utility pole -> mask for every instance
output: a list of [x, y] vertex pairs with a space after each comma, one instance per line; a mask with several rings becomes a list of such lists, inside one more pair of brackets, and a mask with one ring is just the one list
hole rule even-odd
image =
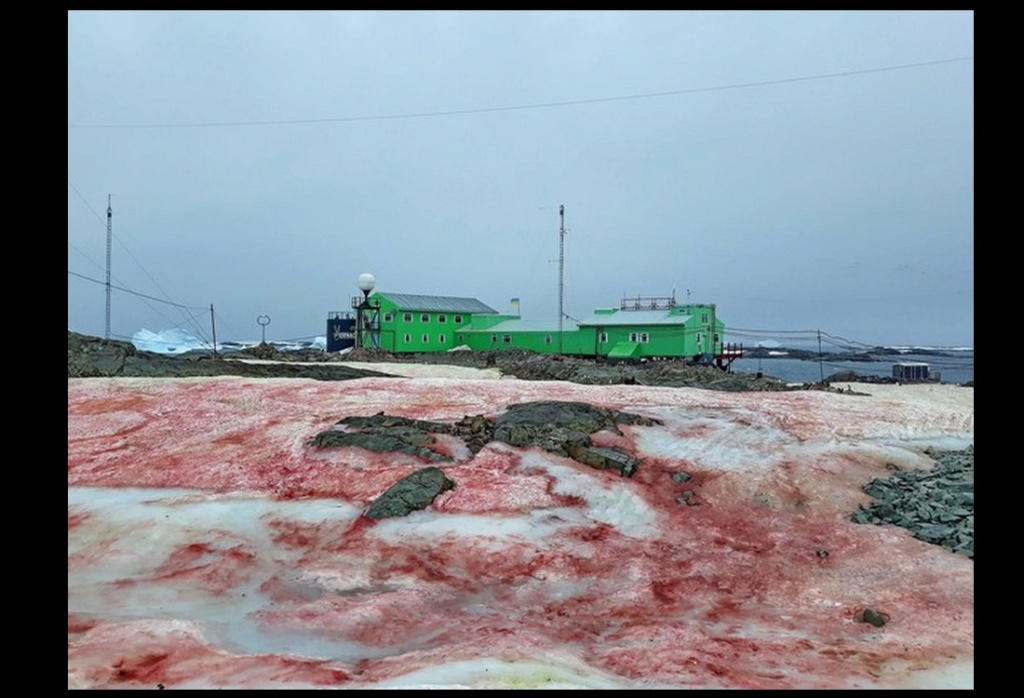
[[558, 353], [563, 354], [563, 304], [564, 284], [563, 280], [564, 276], [564, 240], [565, 236], [564, 217], [564, 205], [560, 205], [559, 211], [560, 217], [560, 234], [559, 257], [559, 273], [558, 282], [559, 286], [558, 309]]
[[111, 327], [111, 252], [112, 230], [112, 219], [111, 196], [112, 195], [108, 194], [107, 223], [106, 248], [106, 300], [105, 323], [105, 339], [110, 339]]
[[214, 307], [211, 302], [210, 307], [211, 328], [213, 341], [213, 357], [217, 359], [217, 347], [215, 325]]
[[822, 359], [821, 338], [821, 333], [819, 329], [817, 332], [818, 346], [820, 379], [821, 383], [824, 383], [824, 379]]

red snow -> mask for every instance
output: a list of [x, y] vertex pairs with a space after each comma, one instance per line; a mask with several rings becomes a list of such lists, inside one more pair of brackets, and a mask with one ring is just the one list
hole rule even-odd
[[[953, 408], [890, 407], [880, 412], [864, 400], [822, 393], [736, 394], [629, 386], [588, 387], [546, 382], [364, 379], [333, 384], [300, 380], [188, 379], [69, 379], [69, 497], [80, 488], [151, 488], [152, 498], [136, 506], [151, 523], [127, 520], [117, 506], [69, 502], [69, 687], [233, 687], [369, 686], [420, 669], [476, 659], [534, 660], [570, 654], [578, 664], [630, 686], [754, 688], [870, 688], [915, 671], [973, 659], [973, 562], [914, 539], [901, 528], [853, 525], [848, 513], [867, 498], [858, 487], [885, 471], [888, 458], [925, 462], [919, 454], [864, 443], [864, 438], [900, 437], [912, 421], [928, 432], [963, 433], [966, 419]], [[315, 449], [306, 442], [344, 417], [380, 413], [451, 422], [472, 414], [497, 415], [511, 403], [538, 400], [579, 400], [662, 419], [662, 427], [621, 427], [624, 435], [598, 434], [594, 442], [641, 453], [642, 465], [631, 479], [540, 452], [492, 443], [474, 457], [448, 443], [455, 462], [436, 463], [457, 486], [409, 518], [371, 521], [358, 514], [395, 481], [428, 463], [355, 449]], [[237, 606], [238, 619], [254, 624], [277, 652], [248, 654], [202, 630], [210, 595]], [[267, 508], [243, 521], [233, 508], [218, 517], [217, 526], [191, 521], [183, 506], [214, 512], [240, 500]], [[296, 635], [317, 643], [331, 659], [285, 649]], [[889, 616], [882, 629], [855, 620], [867, 606]], [[204, 491], [217, 497], [187, 499], [164, 488]], [[174, 590], [174, 603], [152, 602], [163, 590]], [[198, 604], [194, 614], [182, 606], [184, 597]], [[671, 475], [683, 470], [691, 479], [676, 483]], [[130, 541], [144, 538], [147, 549], [134, 550]]]
[[273, 687], [336, 686], [349, 680], [348, 673], [315, 660], [269, 655], [244, 656], [218, 650], [206, 644], [195, 628], [177, 621], [139, 621], [128, 623], [112, 623], [90, 631], [78, 642], [69, 646], [69, 676], [73, 673], [89, 686], [139, 688], [190, 688], [194, 687], [233, 688], [241, 681]]

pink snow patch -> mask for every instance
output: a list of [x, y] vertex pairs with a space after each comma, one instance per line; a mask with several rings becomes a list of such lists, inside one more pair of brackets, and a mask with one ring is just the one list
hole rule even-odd
[[318, 687], [335, 686], [349, 681], [349, 672], [321, 661], [275, 656], [245, 656], [217, 650], [206, 643], [198, 629], [191, 624], [178, 621], [137, 621], [128, 623], [109, 624], [89, 631], [79, 640], [68, 645], [69, 687], [180, 688], [206, 687], [215, 688]]
[[[515, 688], [555, 682], [625, 688], [880, 688], [902, 686], [929, 672], [968, 667], [973, 685], [973, 561], [915, 539], [903, 528], [852, 524], [848, 515], [868, 498], [860, 489], [870, 478], [887, 476], [886, 464], [928, 467], [916, 439], [973, 439], [973, 409], [821, 393], [742, 394], [635, 386], [584, 386], [547, 382], [410, 378], [323, 382], [288, 379], [69, 379], [68, 502], [69, 568], [69, 688], [225, 688], [382, 687], [423, 675], [450, 687], [491, 686], [500, 674]], [[535, 400], [578, 400], [659, 419], [661, 426], [627, 426], [593, 435], [595, 445], [625, 449], [641, 459], [633, 478], [591, 468], [547, 452], [492, 443], [475, 455], [447, 437], [435, 444], [453, 460], [434, 463], [457, 485], [408, 517], [370, 520], [360, 513], [396, 481], [428, 464], [411, 456], [310, 446], [310, 439], [345, 417], [384, 413], [450, 423], [472, 414], [498, 415], [510, 404]], [[865, 607], [886, 614], [882, 628], [857, 621]]]

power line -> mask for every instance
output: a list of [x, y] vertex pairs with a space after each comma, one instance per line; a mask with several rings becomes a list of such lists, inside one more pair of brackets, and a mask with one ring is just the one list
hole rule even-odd
[[[139, 297], [173, 306], [181, 309], [192, 310], [207, 310], [207, 308], [193, 306], [189, 306], [154, 297], [119, 286], [111, 285], [111, 288]], [[96, 279], [68, 270], [68, 274], [73, 276], [105, 286], [106, 282]]]
[[731, 333], [748, 333], [756, 335], [760, 334], [761, 335], [768, 336], [778, 334], [805, 334], [809, 336], [816, 336], [817, 330], [778, 330], [752, 329], [728, 327], [726, 328]]
[[[147, 271], [145, 267], [118, 236], [114, 233], [113, 238], [117, 240], [122, 249], [126, 252], [155, 286], [163, 293], [165, 297], [169, 297], [165, 289], [163, 289], [153, 276]], [[98, 220], [103, 220], [95, 210], [81, 194], [73, 184], [69, 181], [69, 185], [82, 200], [86, 206]]]
[[[189, 306], [154, 297], [119, 286], [111, 284], [110, 289], [126, 293], [133, 296], [178, 308], [183, 314], [183, 319], [177, 322], [147, 302], [154, 311], [170, 323], [172, 327], [180, 327], [186, 324], [190, 325], [189, 332], [201, 342], [206, 345], [210, 344], [205, 331], [197, 319], [196, 313], [187, 313], [183, 311], [189, 310], [207, 313], [207, 308], [195, 306]], [[91, 282], [106, 286], [105, 282], [68, 270], [68, 274]], [[130, 340], [130, 338], [110, 332], [110, 336]]]
[[695, 88], [629, 95], [498, 107], [363, 116], [260, 121], [208, 122], [151, 124], [69, 124], [68, 129], [140, 129], [272, 126], [410, 119], [553, 108], [590, 104], [646, 99], [680, 95], [768, 86], [809, 81], [830, 79], [890, 71], [900, 70], [972, 60], [972, 56], [841, 72], [700, 88]]
[[[152, 283], [164, 296], [166, 300], [156, 299], [137, 292], [128, 292], [143, 298], [148, 298], [173, 305], [180, 305], [169, 301], [170, 295], [150, 273], [136, 256], [132, 252], [118, 235], [111, 233], [108, 219], [108, 237], [113, 237], [119, 245], [137, 265], [139, 268]], [[102, 218], [69, 179], [68, 184], [95, 217], [102, 222]], [[200, 324], [196, 321], [194, 316], [185, 314], [180, 320], [179, 324], [191, 323], [197, 332], [201, 334], [203, 330]], [[69, 245], [94, 264], [98, 265], [80, 249], [69, 241]], [[109, 274], [110, 263], [109, 259], [110, 251], [108, 247], [107, 269]]]

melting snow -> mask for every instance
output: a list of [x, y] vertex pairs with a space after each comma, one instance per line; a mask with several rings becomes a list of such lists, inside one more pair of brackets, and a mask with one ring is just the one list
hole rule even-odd
[[[868, 396], [817, 392], [751, 393], [521, 381], [439, 367], [418, 367], [405, 379], [365, 379], [335, 383], [287, 379], [68, 379], [68, 688], [853, 688], [973, 688], [973, 561], [915, 539], [901, 528], [852, 524], [848, 514], [867, 499], [860, 485], [889, 473], [885, 466], [929, 467], [926, 447], [961, 448], [974, 442], [973, 389], [956, 386], [850, 386]], [[642, 459], [632, 479], [539, 451], [492, 443], [475, 455], [456, 449], [456, 461], [439, 465], [458, 486], [410, 517], [372, 521], [360, 515], [376, 496], [424, 462], [354, 449], [311, 449], [308, 440], [343, 417], [379, 413], [450, 422], [474, 414], [498, 415], [510, 404], [532, 400], [579, 400], [659, 419], [661, 427], [622, 426], [623, 435], [597, 434], [594, 441], [628, 448]], [[879, 629], [855, 620], [865, 606], [887, 614], [889, 622]]]

